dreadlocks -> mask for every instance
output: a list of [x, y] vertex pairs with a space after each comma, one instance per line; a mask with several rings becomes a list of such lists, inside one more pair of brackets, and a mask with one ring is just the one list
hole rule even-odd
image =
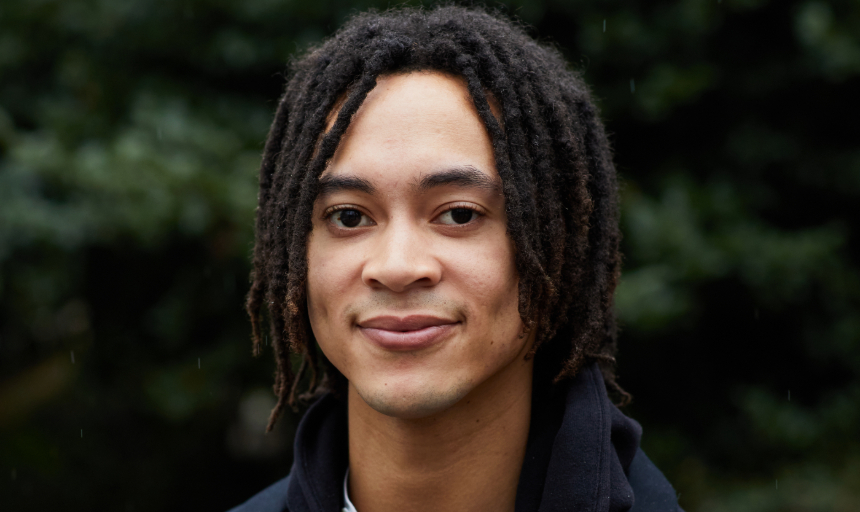
[[[537, 329], [535, 343], [528, 357], [535, 357], [537, 379], [554, 382], [574, 376], [585, 362], [599, 361], [608, 388], [625, 403], [629, 397], [616, 383], [614, 369], [616, 330], [612, 301], [620, 270], [617, 185], [609, 144], [585, 83], [568, 68], [558, 51], [537, 44], [520, 27], [484, 12], [449, 6], [428, 11], [411, 9], [357, 15], [327, 41], [293, 63], [286, 91], [278, 105], [262, 158], [252, 281], [246, 307], [251, 319], [255, 355], [261, 351], [261, 325], [264, 306], [268, 313], [272, 343], [277, 363], [274, 388], [279, 399], [268, 424], [270, 430], [286, 404], [295, 407], [300, 384], [309, 371], [308, 395], [320, 389], [342, 389], [346, 379], [318, 353], [306, 310], [307, 242], [320, 177], [352, 119], [380, 75], [432, 69], [462, 76], [491, 138], [498, 172], [503, 183], [509, 235], [516, 247], [515, 262], [519, 277], [519, 314], [528, 329]], [[300, 354], [301, 366], [294, 373], [290, 354]], [[326, 132], [327, 123], [338, 108], [336, 120]], [[498, 120], [490, 108], [490, 101], [498, 105]]]

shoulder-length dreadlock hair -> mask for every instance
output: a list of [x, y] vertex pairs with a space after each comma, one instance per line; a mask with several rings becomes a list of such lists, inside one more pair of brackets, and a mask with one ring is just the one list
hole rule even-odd
[[[536, 341], [529, 357], [535, 356], [536, 381], [554, 382], [571, 377], [587, 362], [599, 361], [608, 388], [624, 402], [630, 397], [616, 383], [614, 372], [616, 329], [612, 298], [620, 272], [617, 184], [609, 143], [586, 85], [555, 50], [536, 43], [520, 26], [481, 11], [449, 6], [431, 10], [407, 9], [356, 15], [323, 44], [292, 63], [290, 78], [275, 114], [262, 159], [252, 282], [246, 306], [251, 319], [255, 355], [262, 350], [261, 325], [264, 305], [268, 312], [272, 344], [277, 362], [274, 389], [279, 399], [268, 424], [270, 430], [285, 405], [296, 406], [300, 383], [307, 382], [306, 397], [321, 389], [342, 390], [346, 379], [318, 354], [306, 308], [307, 240], [312, 227], [311, 215], [320, 177], [352, 119], [380, 75], [432, 69], [462, 76], [491, 139], [506, 203], [509, 235], [516, 246], [515, 261], [519, 276], [519, 314], [528, 328], [537, 328]], [[293, 372], [291, 353], [301, 356], [300, 368]], [[328, 117], [339, 107], [334, 125], [326, 132]], [[488, 100], [498, 104], [500, 121], [491, 112]]]

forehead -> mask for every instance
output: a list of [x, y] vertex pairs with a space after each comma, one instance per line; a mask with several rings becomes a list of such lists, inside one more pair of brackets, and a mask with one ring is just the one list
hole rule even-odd
[[378, 77], [376, 86], [369, 94], [353, 118], [337, 150], [323, 176], [343, 174], [384, 174], [393, 177], [433, 172], [441, 168], [472, 166], [496, 178], [496, 173], [491, 140], [470, 96], [464, 79], [439, 72], [423, 71]]

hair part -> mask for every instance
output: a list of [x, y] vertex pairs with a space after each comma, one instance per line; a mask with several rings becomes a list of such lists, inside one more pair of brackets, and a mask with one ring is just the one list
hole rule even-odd
[[[254, 354], [261, 353], [263, 310], [267, 310], [276, 364], [274, 390], [279, 399], [267, 426], [270, 431], [282, 410], [323, 391], [342, 391], [347, 380], [319, 354], [309, 323], [306, 304], [307, 244], [320, 177], [356, 112], [381, 75], [432, 70], [464, 77], [479, 116], [490, 136], [505, 199], [509, 235], [516, 247], [515, 262], [519, 277], [519, 313], [527, 329], [537, 329], [535, 342], [527, 357], [535, 357], [536, 381], [555, 382], [575, 376], [584, 363], [598, 361], [608, 389], [625, 404], [631, 397], [617, 384], [614, 369], [617, 331], [612, 299], [620, 274], [617, 181], [610, 148], [598, 111], [582, 78], [570, 70], [557, 50], [537, 44], [520, 26], [482, 11], [449, 6], [428, 10], [412, 8], [359, 14], [346, 23], [335, 35], [293, 63], [286, 90], [279, 103], [264, 150], [260, 172], [252, 282], [246, 305], [251, 320]], [[294, 373], [290, 354], [301, 355], [300, 367]], [[300, 389], [308, 372], [306, 389]]]

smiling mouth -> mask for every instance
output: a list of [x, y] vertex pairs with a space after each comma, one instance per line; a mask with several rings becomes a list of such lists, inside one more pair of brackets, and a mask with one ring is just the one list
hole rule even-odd
[[418, 315], [404, 317], [384, 316], [374, 317], [359, 323], [358, 327], [368, 340], [381, 348], [391, 351], [411, 351], [420, 350], [440, 343], [451, 333], [460, 322], [454, 320], [437, 317]]

